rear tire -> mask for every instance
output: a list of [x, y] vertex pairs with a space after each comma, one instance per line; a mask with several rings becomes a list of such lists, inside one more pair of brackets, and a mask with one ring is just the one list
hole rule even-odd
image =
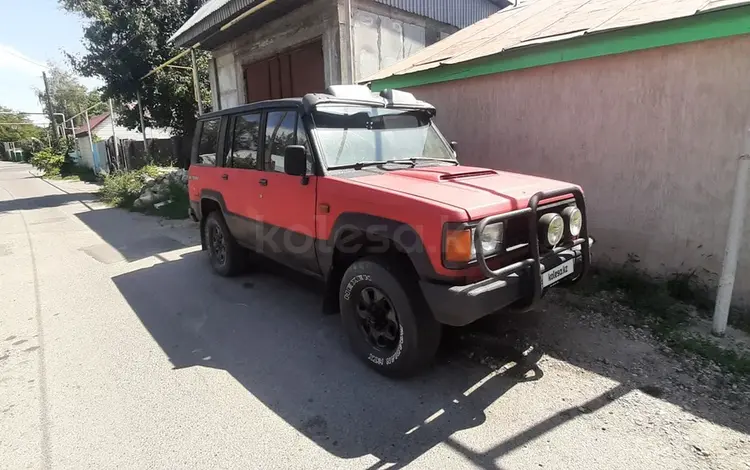
[[216, 273], [222, 276], [229, 277], [237, 275], [244, 269], [247, 256], [247, 252], [236, 241], [230, 232], [221, 213], [217, 211], [212, 211], [207, 218], [204, 227], [204, 236], [211, 266]]
[[442, 327], [433, 317], [424, 300], [411, 270], [383, 257], [366, 257], [354, 262], [346, 271], [340, 285], [339, 299], [343, 326], [355, 355], [381, 374], [391, 377], [405, 377], [417, 374], [426, 368], [432, 361], [440, 343]]

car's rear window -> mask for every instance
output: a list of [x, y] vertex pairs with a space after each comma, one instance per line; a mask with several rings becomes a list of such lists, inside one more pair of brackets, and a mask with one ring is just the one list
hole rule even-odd
[[218, 138], [220, 123], [220, 118], [205, 120], [200, 127], [200, 135], [196, 164], [201, 165], [212, 166], [216, 166], [216, 158], [218, 146]]

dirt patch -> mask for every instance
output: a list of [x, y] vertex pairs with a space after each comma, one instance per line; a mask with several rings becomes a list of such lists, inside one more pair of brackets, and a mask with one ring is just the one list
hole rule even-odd
[[693, 414], [745, 433], [750, 433], [750, 379], [745, 375], [733, 373], [715, 363], [688, 350], [671, 348], [646, 327], [633, 320], [634, 312], [606, 294], [584, 296], [564, 290], [554, 290], [547, 295], [536, 312], [525, 314], [500, 314], [456, 332], [459, 351], [471, 359], [494, 369], [506, 368], [520, 362], [538, 362], [552, 368], [568, 368], [572, 366], [616, 381], [629, 390], [637, 390], [645, 394], [676, 405]]

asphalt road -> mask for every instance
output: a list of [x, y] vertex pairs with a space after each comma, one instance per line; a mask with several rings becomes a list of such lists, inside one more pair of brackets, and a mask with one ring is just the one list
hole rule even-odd
[[[32, 176], [26, 164], [0, 163], [0, 468], [352, 468], [369, 469], [410, 466], [414, 468], [706, 468], [707, 463], [687, 441], [675, 443], [670, 435], [637, 423], [631, 416], [646, 409], [675, 423], [686, 423], [705, 440], [739, 439], [742, 435], [681, 411], [678, 407], [624, 387], [616, 381], [546, 357], [524, 380], [505, 376], [447, 351], [432, 371], [412, 381], [394, 381], [378, 376], [351, 356], [336, 317], [323, 315], [317, 285], [279, 269], [261, 269], [231, 281], [213, 275], [199, 246], [197, 230], [191, 223], [166, 224], [158, 219], [105, 207], [95, 201], [88, 185], [46, 181]], [[718, 467], [733, 468], [733, 463], [719, 460]]]

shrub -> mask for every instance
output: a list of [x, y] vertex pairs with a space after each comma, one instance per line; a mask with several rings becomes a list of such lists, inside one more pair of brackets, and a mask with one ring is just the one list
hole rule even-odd
[[145, 176], [152, 177], [150, 178], [155, 178], [163, 173], [163, 168], [155, 165], [147, 165], [142, 168], [135, 171], [140, 173]]
[[81, 181], [88, 182], [97, 182], [101, 179], [96, 175], [92, 169], [69, 161], [66, 161], [61, 170], [60, 177], [65, 180]]
[[110, 204], [118, 207], [131, 208], [135, 200], [139, 197], [142, 190], [149, 175], [142, 170], [128, 172], [122, 171], [115, 172], [109, 175], [105, 176], [100, 193], [102, 200]]
[[156, 214], [157, 214], [168, 219], [184, 219], [188, 217], [188, 210], [190, 202], [187, 187], [182, 184], [171, 182], [169, 186], [168, 198], [164, 205], [155, 210]]
[[53, 153], [50, 149], [44, 149], [34, 154], [31, 158], [31, 164], [35, 167], [44, 172], [45, 176], [58, 176], [65, 161], [65, 156]]

